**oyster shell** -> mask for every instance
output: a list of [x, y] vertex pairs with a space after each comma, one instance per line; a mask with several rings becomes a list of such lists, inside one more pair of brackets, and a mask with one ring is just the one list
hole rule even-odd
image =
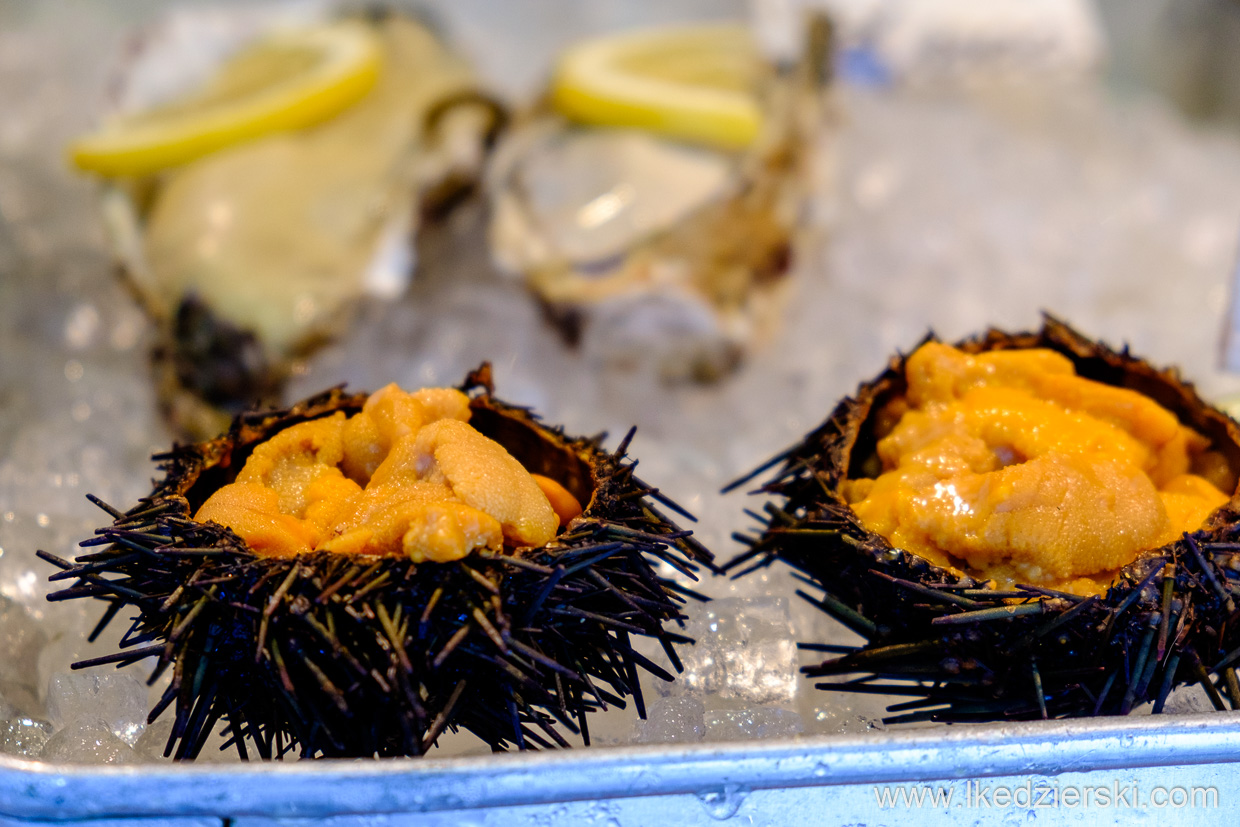
[[[423, 219], [439, 215], [473, 187], [502, 112], [481, 93], [473, 72], [422, 23], [395, 12], [374, 14], [366, 20], [382, 47], [385, 65], [374, 88], [360, 101], [328, 121], [308, 129], [272, 134], [216, 151], [186, 165], [144, 178], [109, 182], [104, 195], [104, 212], [124, 274], [161, 331], [155, 359], [163, 399], [174, 423], [195, 437], [218, 432], [233, 411], [257, 398], [273, 398], [294, 361], [346, 328], [352, 306], [365, 296], [388, 300], [402, 293], [416, 261], [413, 240]], [[208, 66], [268, 27], [328, 14], [322, 6], [276, 7], [264, 16], [251, 9], [177, 12], [182, 16], [149, 33], [123, 82], [123, 109], [152, 102], [151, 79], [186, 50], [175, 47], [203, 28], [215, 34], [210, 54], [188, 60]]]
[[830, 62], [827, 39], [797, 66], [777, 68], [752, 51], [765, 114], [763, 132], [749, 149], [734, 151], [690, 145], [634, 129], [574, 125], [544, 107], [528, 115], [502, 139], [487, 173], [487, 187], [492, 208], [490, 239], [493, 258], [502, 271], [527, 283], [567, 339], [602, 361], [652, 365], [665, 379], [716, 379], [734, 369], [749, 346], [773, 334], [787, 294], [787, 275], [824, 108], [821, 69]]

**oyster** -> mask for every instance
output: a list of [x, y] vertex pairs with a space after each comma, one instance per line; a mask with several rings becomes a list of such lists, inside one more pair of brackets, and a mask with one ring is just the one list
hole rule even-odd
[[[73, 665], [128, 664], [157, 656], [156, 675], [172, 667], [173, 678], [151, 719], [172, 704], [177, 718], [166, 753], [193, 759], [222, 718], [229, 723], [239, 755], [274, 758], [296, 748], [304, 756], [420, 755], [447, 729], [468, 729], [495, 749], [568, 746], [560, 727], [589, 742], [588, 713], [631, 698], [644, 716], [638, 668], [670, 681], [670, 673], [633, 648], [632, 635], [658, 640], [674, 668], [681, 669], [673, 645], [689, 641], [662, 626], [681, 617], [684, 588], [656, 576], [653, 563], [660, 560], [690, 575], [712, 556], [645, 498], [668, 502], [636, 478], [624, 455], [628, 438], [612, 453], [590, 439], [572, 438], [492, 396], [488, 366], [471, 375], [461, 389], [419, 393], [447, 400], [433, 416], [478, 433], [526, 472], [548, 478], [551, 508], [562, 523], [546, 543], [502, 513], [511, 491], [467, 491], [486, 476], [452, 466], [460, 459], [435, 450], [432, 462], [463, 503], [449, 504], [455, 514], [479, 508], [504, 522], [503, 537], [444, 553], [438, 540], [357, 551], [331, 551], [332, 543], [286, 556], [270, 543], [272, 532], [236, 521], [237, 531], [200, 516], [257, 463], [294, 482], [311, 479], [297, 457], [281, 465], [278, 458], [294, 442], [303, 450], [322, 445], [306, 431], [351, 416], [365, 432], [384, 405], [398, 409], [410, 398], [387, 390], [372, 397], [333, 390], [282, 411], [241, 415], [224, 436], [159, 456], [167, 473], [150, 496], [125, 513], [103, 505], [115, 520], [82, 545], [99, 548], [71, 563], [41, 551], [39, 555], [63, 570], [52, 578], [74, 584], [48, 599], [97, 598], [108, 604], [103, 624], [129, 606], [137, 613], [118, 653]], [[434, 423], [391, 448], [393, 454], [444, 423]], [[349, 442], [354, 460], [365, 455], [365, 440]], [[359, 472], [346, 460], [341, 467], [352, 478]], [[302, 520], [275, 516], [298, 529]], [[422, 471], [433, 488], [433, 467]]]
[[[891, 442], [879, 447], [879, 437], [906, 438], [897, 428], [912, 381], [908, 373], [914, 357], [897, 357], [885, 372], [841, 403], [826, 422], [770, 464], [781, 468], [761, 490], [780, 499], [768, 505], [769, 523], [729, 568], [751, 561], [758, 567], [779, 559], [799, 570], [822, 597], [803, 595], [867, 639], [859, 647], [807, 644], [840, 655], [803, 671], [812, 676], [861, 674], [888, 680], [817, 684], [823, 689], [913, 696], [890, 721], [1058, 717], [1125, 713], [1150, 700], [1158, 712], [1178, 684], [1201, 683], [1221, 710], [1223, 686], [1234, 708], [1240, 707], [1240, 688], [1234, 670], [1240, 639], [1229, 620], [1236, 611], [1232, 594], [1240, 569], [1240, 498], [1236, 494], [1240, 463], [1240, 425], [1207, 404], [1172, 370], [1158, 370], [1140, 359], [1092, 342], [1049, 316], [1039, 333], [1008, 334], [996, 331], [958, 345], [967, 354], [1021, 353], [1024, 360], [1061, 359], [1099, 391], [1097, 406], [1080, 396], [1069, 408], [1123, 406], [1102, 414], [1139, 431], [1155, 421], [1189, 445], [1187, 470], [1217, 482], [1192, 483], [1194, 492], [1220, 487], [1180, 524], [1142, 539], [1139, 513], [1111, 540], [1139, 539], [1118, 563], [1109, 559], [1108, 541], [1094, 530], [1134, 504], [1114, 495], [1084, 516], [1084, 534], [1097, 534], [1077, 550], [1082, 570], [1052, 573], [1049, 562], [1022, 557], [1022, 531], [1041, 532], [1038, 509], [1028, 510], [1022, 526], [972, 525], [988, 502], [965, 493], [953, 509], [969, 533], [924, 551], [908, 531], [879, 533], [862, 489], [879, 490], [879, 451], [887, 468]], [[1014, 455], [993, 473], [991, 494], [1002, 493], [996, 511], [1020, 511], [1034, 499], [1051, 497], [1053, 485], [1006, 490], [1002, 480], [1039, 462]], [[999, 565], [980, 564], [974, 540], [999, 535]], [[1075, 528], [1062, 517], [1079, 509], [1077, 500], [1059, 499], [1048, 513], [1069, 535]], [[1072, 433], [1025, 427], [1022, 437], [1072, 441]], [[909, 510], [934, 509], [933, 493], [909, 500]], [[1176, 492], [1153, 509], [1176, 512]], [[961, 494], [959, 486], [946, 481], [944, 492]], [[986, 368], [1000, 375], [1005, 369], [995, 362]]]
[[[548, 104], [523, 118], [498, 146], [486, 178], [492, 209], [490, 239], [493, 257], [502, 271], [525, 280], [565, 336], [602, 360], [654, 365], [666, 379], [714, 379], [733, 369], [749, 345], [772, 334], [785, 298], [794, 232], [799, 222], [823, 106], [822, 69], [829, 61], [829, 43], [822, 35], [801, 66], [777, 68], [762, 58], [748, 30], [722, 26], [621, 35], [579, 45], [571, 54], [657, 47], [661, 43], [715, 38], [730, 64], [722, 74], [754, 95], [754, 120], [713, 138], [689, 115], [694, 99], [669, 96], [668, 109], [684, 105], [686, 112], [661, 112], [612, 125], [582, 123], [578, 111], [596, 101], [588, 95], [553, 94]], [[694, 63], [695, 51], [688, 49], [666, 73], [676, 78], [708, 72]], [[641, 84], [647, 80], [644, 66], [630, 69]]]
[[[343, 330], [352, 307], [363, 296], [392, 299], [405, 288], [415, 262], [413, 239], [423, 219], [439, 215], [473, 187], [502, 112], [480, 90], [472, 71], [423, 24], [400, 13], [382, 13], [318, 25], [367, 30], [382, 55], [376, 81], [361, 99], [329, 119], [307, 128], [260, 135], [160, 172], [107, 182], [103, 209], [125, 276], [160, 330], [155, 362], [163, 399], [174, 423], [195, 437], [218, 432], [233, 412], [256, 399], [274, 397], [294, 361]], [[123, 83], [123, 109], [152, 105], [167, 89], [148, 90], [172, 60], [213, 64], [269, 30], [289, 25], [289, 7], [277, 7], [264, 17], [254, 9], [191, 11], [149, 34]], [[283, 61], [251, 59], [250, 74], [294, 71], [297, 55]], [[202, 29], [214, 34], [212, 55], [202, 58]], [[234, 87], [256, 82], [234, 66]]]

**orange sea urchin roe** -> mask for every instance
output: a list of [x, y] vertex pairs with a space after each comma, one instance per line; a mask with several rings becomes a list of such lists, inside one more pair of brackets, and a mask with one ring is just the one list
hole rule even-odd
[[846, 480], [843, 492], [866, 528], [936, 564], [1004, 582], [1030, 582], [1085, 593], [1103, 590], [1113, 573], [1147, 549], [1156, 548], [1197, 527], [1229, 498], [1216, 484], [1190, 471], [1218, 467], [1205, 439], [1145, 395], [1078, 377], [1070, 360], [1052, 351], [1038, 349], [988, 352], [973, 357], [945, 344], [926, 343], [906, 363], [907, 395], [882, 414], [895, 425], [876, 446], [885, 471], [876, 479]]
[[580, 504], [557, 482], [529, 474], [504, 448], [467, 424], [470, 414], [468, 397], [454, 389], [426, 389], [409, 394], [391, 384], [367, 398], [363, 411], [348, 419], [343, 412], [287, 428], [256, 447], [234, 483], [222, 487], [204, 502], [194, 519], [211, 520], [233, 529], [255, 552], [265, 556], [290, 556], [320, 549], [343, 553], [408, 556], [416, 562], [457, 560], [478, 548], [498, 549], [505, 545], [540, 547], [552, 539], [565, 514], [580, 513]]

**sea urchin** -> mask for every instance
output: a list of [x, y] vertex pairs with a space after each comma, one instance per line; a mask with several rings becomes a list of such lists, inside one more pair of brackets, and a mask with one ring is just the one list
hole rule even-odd
[[[962, 363], [996, 366], [978, 355], [1024, 350], [1015, 360], [1046, 359], [1081, 377], [1106, 401], [1124, 408], [1103, 412], [1120, 431], [1140, 431], [1156, 418], [1180, 439], [1199, 443], [1180, 484], [1207, 491], [1203, 475], [1218, 482], [1186, 528], [1165, 528], [1158, 542], [1136, 546], [1125, 562], [1055, 579], [1048, 576], [1049, 558], [1020, 558], [1021, 533], [1061, 524], [1076, 506], [1083, 537], [1114, 515], [1070, 502], [1059, 482], [1041, 482], [1033, 494], [1000, 488], [1017, 466], [1033, 462], [1017, 450], [995, 448], [990, 479], [960, 498], [954, 483], [908, 498], [898, 507], [917, 516], [886, 535], [875, 530], [863, 497], [880, 489], [879, 476], [892, 468], [891, 445], [879, 441], [895, 431], [910, 403], [914, 356], [898, 356], [881, 375], [841, 402], [829, 418], [802, 441], [746, 478], [779, 466], [760, 492], [778, 497], [767, 505], [760, 536], [737, 536], [751, 547], [727, 567], [785, 561], [822, 596], [800, 593], [866, 639], [864, 646], [804, 645], [837, 656], [803, 670], [812, 677], [854, 675], [849, 681], [819, 683], [820, 689], [909, 696], [911, 700], [890, 707], [890, 721], [1020, 719], [1126, 713], [1149, 700], [1159, 712], [1174, 686], [1200, 682], [1218, 710], [1225, 708], [1221, 690], [1240, 709], [1240, 685], [1233, 665], [1240, 661], [1235, 595], [1240, 592], [1240, 502], [1235, 493], [1240, 464], [1240, 428], [1228, 416], [1204, 403], [1175, 370], [1159, 370], [1127, 353], [1110, 350], [1048, 316], [1038, 333], [1008, 334], [994, 330], [959, 344]], [[941, 528], [943, 513], [970, 528], [951, 553], [916, 550], [916, 533]], [[993, 570], [979, 564], [978, 537], [999, 541], [987, 550], [1001, 564]], [[1099, 499], [1121, 514], [1128, 504], [1104, 486]], [[1146, 483], [1146, 491], [1171, 514], [1178, 502]], [[1035, 529], [1003, 522], [1021, 508]], [[1018, 438], [1036, 439], [1040, 426], [1023, 421]], [[1067, 406], [1070, 417], [1092, 404], [1077, 398]], [[1085, 557], [1104, 554], [1100, 543], [1082, 547]], [[1054, 427], [1045, 437], [1058, 442], [1071, 436]], [[1150, 420], [1135, 421], [1152, 399]], [[954, 502], [932, 502], [940, 493]], [[975, 519], [985, 510], [990, 523]]]
[[286, 557], [258, 556], [228, 527], [192, 519], [209, 495], [234, 479], [258, 445], [292, 426], [340, 413], [358, 414], [368, 397], [332, 390], [282, 411], [241, 415], [225, 436], [158, 455], [167, 476], [135, 507], [123, 513], [97, 501], [115, 520], [80, 545], [100, 547], [70, 563], [41, 551], [39, 556], [62, 569], [51, 578], [73, 583], [48, 599], [96, 598], [108, 606], [91, 639], [128, 606], [137, 611], [117, 653], [73, 664], [75, 668], [158, 658], [152, 681], [171, 667], [172, 678], [150, 721], [172, 705], [176, 719], [165, 753], [193, 759], [222, 718], [240, 756], [280, 757], [296, 748], [303, 757], [416, 755], [425, 753], [445, 729], [468, 729], [495, 749], [568, 746], [559, 727], [589, 739], [587, 713], [632, 699], [644, 716], [638, 669], [670, 681], [672, 675], [633, 648], [636, 635], [657, 639], [675, 670], [681, 668], [673, 644], [689, 642], [662, 625], [679, 619], [685, 589], [655, 574], [653, 563], [660, 560], [690, 575], [712, 556], [646, 499], [680, 509], [634, 477], [625, 439], [614, 453], [601, 449], [598, 439], [573, 438], [493, 396], [489, 366], [466, 379], [470, 425], [501, 445], [529, 471], [552, 478], [585, 507], [542, 548], [481, 549], [450, 562], [416, 562], [407, 555], [376, 556], [318, 551]]

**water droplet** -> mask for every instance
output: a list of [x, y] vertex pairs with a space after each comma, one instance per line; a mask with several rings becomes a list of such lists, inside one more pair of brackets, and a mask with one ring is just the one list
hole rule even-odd
[[710, 817], [717, 820], [725, 820], [736, 814], [749, 792], [734, 784], [727, 784], [723, 788], [699, 793], [697, 797]]

